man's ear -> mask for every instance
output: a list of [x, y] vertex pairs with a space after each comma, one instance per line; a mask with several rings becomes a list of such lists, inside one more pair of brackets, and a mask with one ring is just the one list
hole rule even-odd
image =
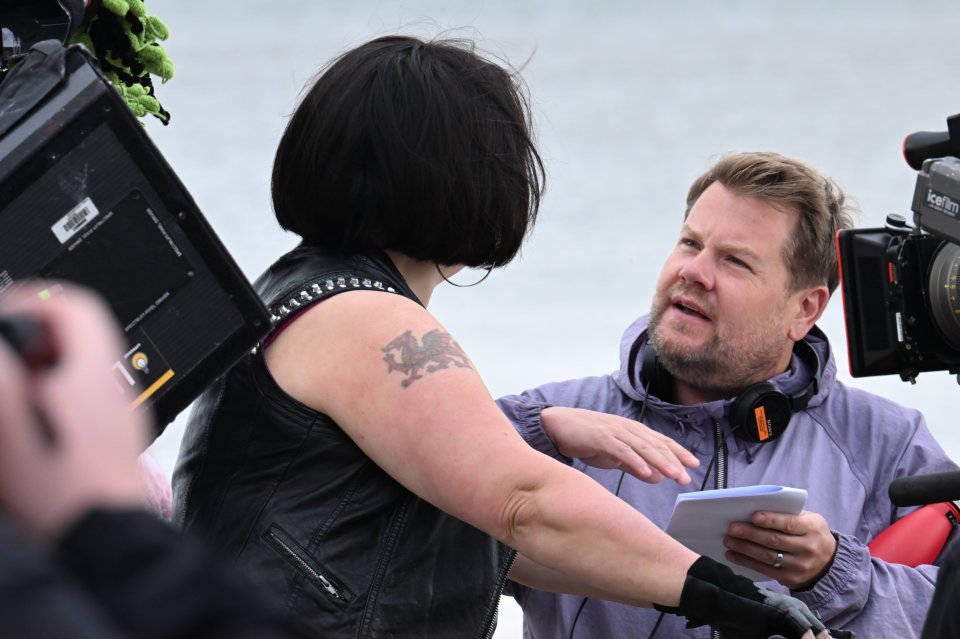
[[790, 296], [793, 313], [788, 326], [788, 335], [791, 340], [798, 341], [806, 335], [823, 313], [830, 298], [830, 294], [827, 286], [821, 285], [800, 290]]

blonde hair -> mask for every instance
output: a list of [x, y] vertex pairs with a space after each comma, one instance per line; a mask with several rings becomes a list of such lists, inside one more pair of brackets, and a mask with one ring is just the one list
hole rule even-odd
[[685, 219], [700, 196], [712, 183], [717, 182], [738, 195], [758, 198], [781, 210], [794, 210], [800, 213], [798, 227], [784, 247], [784, 257], [791, 272], [793, 290], [826, 284], [831, 294], [839, 284], [839, 271], [834, 239], [838, 230], [853, 227], [856, 212], [837, 183], [802, 161], [769, 152], [747, 152], [724, 154], [712, 167], [694, 181], [688, 192]]

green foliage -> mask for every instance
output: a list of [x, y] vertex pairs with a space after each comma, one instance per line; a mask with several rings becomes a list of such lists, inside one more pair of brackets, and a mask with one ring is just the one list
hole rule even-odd
[[159, 18], [147, 14], [147, 10], [142, 0], [99, 0], [87, 14], [85, 22], [71, 39], [71, 43], [79, 43], [86, 47], [97, 59], [105, 76], [112, 82], [137, 116], [144, 117], [149, 114], [156, 117], [164, 124], [169, 123], [170, 115], [162, 106], [156, 97], [151, 76], [157, 76], [163, 83], [173, 77], [174, 71], [173, 65], [166, 52], [158, 42], [169, 38], [169, 29]]

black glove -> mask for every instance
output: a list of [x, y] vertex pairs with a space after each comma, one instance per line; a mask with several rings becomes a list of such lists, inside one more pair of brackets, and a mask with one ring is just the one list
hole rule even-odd
[[799, 639], [809, 629], [815, 635], [826, 628], [804, 604], [795, 598], [760, 588], [748, 579], [736, 574], [727, 567], [705, 556], [701, 556], [692, 565], [688, 571], [681, 594], [680, 605], [674, 608], [655, 605], [655, 609], [688, 617], [687, 627], [691, 628], [709, 624], [724, 634], [743, 639], [766, 639], [772, 635], [781, 635], [788, 639]]

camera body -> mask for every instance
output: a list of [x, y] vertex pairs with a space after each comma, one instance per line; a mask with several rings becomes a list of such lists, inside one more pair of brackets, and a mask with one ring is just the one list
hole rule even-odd
[[960, 300], [957, 288], [960, 271], [960, 158], [950, 156], [924, 159], [918, 175], [912, 205], [914, 225], [910, 225], [902, 216], [890, 215], [884, 228], [842, 230], [836, 235], [851, 374], [856, 377], [898, 373], [904, 381], [914, 382], [919, 372], [944, 370], [960, 375]]
[[[131, 406], [149, 408], [155, 419], [158, 434], [208, 385], [253, 348], [270, 327], [269, 313], [190, 195], [112, 83], [103, 76], [95, 60], [81, 46], [64, 47], [54, 39], [37, 43], [0, 81], [0, 293], [19, 282], [32, 280], [69, 281], [97, 291], [110, 307], [128, 342], [111, 371], [118, 394], [128, 398]], [[23, 340], [23, 332], [0, 319], [0, 337], [16, 346], [43, 343]]]

